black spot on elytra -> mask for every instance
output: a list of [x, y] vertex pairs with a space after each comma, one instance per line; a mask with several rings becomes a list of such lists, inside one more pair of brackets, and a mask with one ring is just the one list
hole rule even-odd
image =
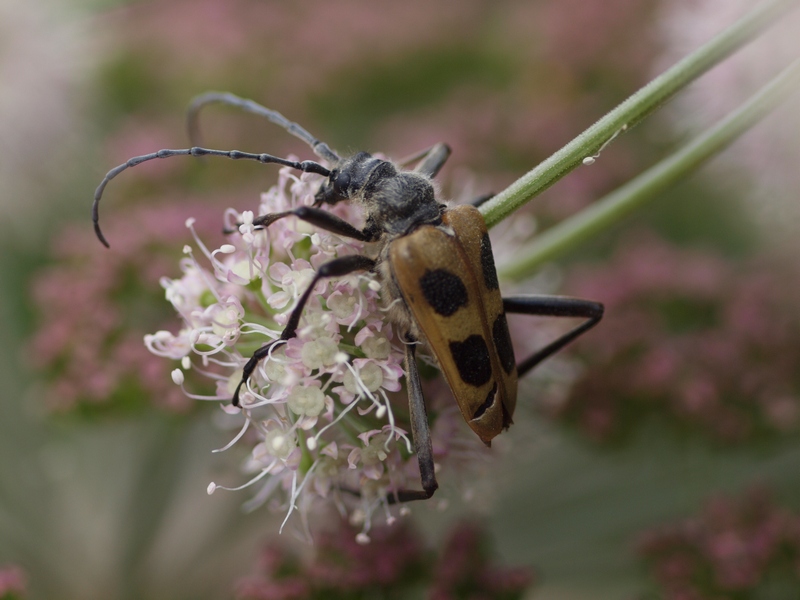
[[451, 355], [457, 367], [460, 377], [466, 383], [478, 387], [487, 383], [491, 378], [492, 370], [488, 348], [486, 343], [481, 335], [471, 335], [462, 342], [449, 342]]
[[497, 274], [494, 262], [490, 239], [488, 233], [485, 233], [481, 241], [481, 262], [484, 280], [487, 289], [491, 290], [495, 290], [499, 288], [499, 283], [497, 278]]
[[494, 404], [496, 397], [497, 387], [497, 383], [495, 383], [490, 391], [487, 396], [484, 402], [478, 407], [473, 416], [473, 420], [478, 419], [483, 416], [486, 411]]
[[468, 304], [468, 297], [466, 288], [462, 280], [455, 274], [444, 269], [426, 270], [419, 282], [423, 293], [428, 303], [438, 315], [449, 316]]
[[501, 313], [495, 320], [493, 327], [493, 342], [502, 366], [504, 370], [507, 374], [511, 374], [515, 366], [515, 358], [505, 313]]

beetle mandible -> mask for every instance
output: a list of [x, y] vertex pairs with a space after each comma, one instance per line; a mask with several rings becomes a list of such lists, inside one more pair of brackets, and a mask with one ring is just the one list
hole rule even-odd
[[[430, 431], [416, 360], [416, 342], [428, 346], [452, 390], [465, 421], [488, 447], [494, 437], [511, 425], [516, 402], [518, 378], [598, 323], [603, 315], [603, 304], [575, 298], [534, 295], [501, 297], [487, 226], [476, 207], [487, 197], [470, 204], [450, 207], [436, 199], [432, 181], [451, 153], [448, 146], [440, 143], [408, 159], [417, 163], [413, 171], [363, 152], [343, 158], [299, 125], [253, 101], [227, 93], [211, 92], [196, 97], [189, 108], [189, 133], [195, 138], [199, 109], [211, 103], [227, 104], [263, 117], [306, 142], [318, 157], [330, 164], [330, 168], [312, 160], [298, 162], [271, 155], [218, 150], [199, 147], [161, 151], [133, 158], [109, 171], [95, 192], [92, 214], [96, 235], [104, 245], [109, 246], [99, 227], [98, 203], [108, 182], [125, 169], [150, 160], [181, 155], [216, 156], [278, 164], [325, 177], [316, 194], [313, 205], [256, 217], [252, 225], [265, 228], [290, 215], [340, 236], [374, 244], [372, 256], [353, 255], [336, 258], [321, 265], [292, 311], [279, 338], [259, 348], [247, 362], [231, 402], [238, 407], [240, 391], [274, 346], [295, 337], [304, 308], [318, 281], [361, 271], [372, 271], [379, 280], [389, 316], [405, 344], [405, 365], [413, 441], [421, 476], [422, 490], [400, 490], [390, 494], [389, 503], [431, 498], [437, 488]], [[584, 318], [582, 323], [517, 364], [505, 313]], [[360, 228], [321, 208], [347, 201], [362, 205], [366, 223]]]

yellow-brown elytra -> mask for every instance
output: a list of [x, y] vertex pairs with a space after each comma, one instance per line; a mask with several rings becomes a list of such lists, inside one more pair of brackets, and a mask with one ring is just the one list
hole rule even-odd
[[[427, 344], [454, 394], [465, 421], [486, 445], [511, 424], [516, 402], [518, 378], [599, 322], [604, 306], [592, 301], [556, 296], [501, 296], [487, 229], [476, 207], [485, 197], [472, 204], [450, 207], [436, 200], [432, 180], [451, 153], [446, 144], [437, 144], [404, 162], [418, 161], [413, 170], [404, 170], [398, 165], [363, 152], [344, 159], [297, 124], [252, 101], [231, 94], [212, 92], [196, 97], [189, 110], [190, 134], [196, 130], [196, 119], [201, 107], [211, 103], [227, 104], [264, 117], [306, 142], [331, 168], [313, 161], [293, 161], [271, 155], [215, 150], [198, 147], [161, 151], [133, 158], [111, 170], [96, 189], [92, 215], [97, 237], [108, 246], [99, 226], [98, 205], [106, 184], [123, 170], [149, 160], [181, 155], [216, 156], [279, 164], [325, 177], [312, 205], [257, 217], [252, 224], [263, 228], [286, 216], [293, 216], [335, 234], [373, 244], [371, 254], [343, 256], [322, 264], [292, 311], [279, 338], [259, 348], [243, 367], [243, 375], [231, 401], [239, 406], [239, 394], [260, 361], [268, 357], [271, 348], [295, 336], [304, 309], [318, 280], [368, 270], [378, 275], [389, 316], [405, 344], [405, 361], [412, 434], [420, 469], [422, 490], [397, 490], [386, 499], [391, 503], [430, 498], [437, 488], [429, 426], [416, 363], [416, 341]], [[505, 313], [584, 318], [583, 322], [518, 364], [515, 360]], [[366, 222], [360, 229], [320, 207], [344, 201], [358, 202], [363, 208]]]

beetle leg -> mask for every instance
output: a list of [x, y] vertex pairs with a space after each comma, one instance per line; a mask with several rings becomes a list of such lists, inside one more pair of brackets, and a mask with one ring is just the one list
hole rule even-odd
[[496, 195], [492, 192], [484, 194], [474, 199], [471, 203], [475, 208], [479, 207], [487, 201], [494, 197]]
[[[430, 430], [415, 357], [415, 340], [406, 334], [406, 381], [409, 399], [410, 415], [412, 434], [415, 450], [417, 456], [423, 490], [396, 490], [389, 493], [386, 498], [387, 503], [391, 505], [413, 501], [430, 499], [438, 488], [438, 483], [436, 479]], [[361, 497], [361, 493], [355, 490], [341, 487], [342, 491]]]
[[242, 378], [237, 387], [232, 400], [233, 406], [240, 406], [239, 394], [242, 387], [252, 375], [259, 362], [268, 356], [272, 348], [296, 336], [296, 333], [302, 313], [317, 284], [321, 279], [346, 275], [359, 270], [372, 270], [377, 262], [365, 256], [359, 255], [351, 255], [334, 259], [321, 265], [317, 271], [309, 286], [300, 298], [297, 304], [292, 311], [286, 326], [278, 339], [272, 341], [259, 348], [244, 365]]
[[433, 179], [445, 163], [451, 153], [450, 147], [444, 143], [437, 143], [431, 147], [407, 157], [398, 162], [401, 166], [420, 160], [414, 170]]
[[[407, 373], [406, 380], [409, 399], [410, 416], [412, 435], [419, 466], [423, 490], [400, 490], [390, 493], [387, 498], [388, 504], [402, 503], [417, 500], [429, 499], [439, 487], [435, 477], [432, 444], [427, 413], [415, 357], [415, 345], [407, 342], [405, 360]], [[416, 341], [407, 336], [405, 341], [410, 342]]]
[[603, 315], [604, 308], [601, 303], [575, 298], [556, 296], [516, 296], [503, 299], [504, 310], [509, 313], [559, 317], [584, 317], [585, 321], [524, 360], [517, 365], [518, 376], [522, 376], [548, 357], [555, 353], [598, 323]]
[[[259, 227], [267, 227], [279, 219], [289, 216], [294, 216], [315, 226], [340, 236], [354, 239], [365, 242], [372, 242], [378, 239], [380, 232], [374, 228], [366, 227], [362, 230], [355, 227], [351, 224], [337, 216], [325, 210], [308, 206], [302, 206], [292, 210], [264, 215], [257, 217], [253, 220], [253, 225]], [[225, 233], [235, 233], [226, 229]]]
[[412, 154], [408, 155], [401, 159], [396, 161], [400, 166], [407, 166], [422, 159], [432, 152], [436, 147], [444, 145], [449, 149], [445, 144], [441, 143], [437, 143], [432, 146], [416, 152]]

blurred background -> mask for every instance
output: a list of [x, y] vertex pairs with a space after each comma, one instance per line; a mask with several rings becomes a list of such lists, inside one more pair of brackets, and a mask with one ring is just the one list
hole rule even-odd
[[[170, 362], [148, 355], [141, 341], [145, 333], [179, 326], [157, 280], [177, 275], [181, 247], [190, 241], [183, 221], [193, 215], [209, 245], [218, 237], [223, 209], [250, 207], [275, 180], [276, 169], [260, 165], [178, 158], [141, 165], [110, 184], [101, 208], [111, 251], [96, 242], [88, 216], [93, 190], [108, 169], [134, 155], [187, 145], [183, 114], [192, 96], [210, 89], [230, 91], [282, 112], [342, 153], [364, 149], [399, 158], [443, 140], [454, 152], [439, 177], [443, 196], [460, 200], [503, 189], [656, 75], [752, 8], [748, 0], [529, 0], [366, 3], [352, 1], [291, 3], [250, 0], [101, 1], [97, 0], [0, 1], [0, 378], [0, 598], [273, 598], [258, 583], [275, 572], [268, 554], [293, 543], [276, 535], [282, 515], [240, 513], [241, 494], [204, 494], [208, 481], [234, 478], [240, 457], [210, 454], [230, 436], [214, 426], [212, 412], [183, 397], [169, 379]], [[605, 302], [607, 318], [584, 340], [524, 382], [511, 432], [498, 438], [488, 478], [444, 487], [433, 501], [411, 510], [414, 542], [445, 559], [457, 523], [480, 524], [492, 548], [480, 561], [531, 569], [504, 593], [554, 599], [687, 598], [797, 598], [800, 587], [800, 265], [797, 258], [800, 120], [794, 99], [746, 135], [720, 157], [623, 224], [525, 282], [504, 282], [503, 289], [567, 293]], [[575, 212], [640, 172], [744, 101], [799, 53], [794, 16], [702, 79], [663, 110], [607, 148], [595, 165], [578, 169], [501, 226], [494, 238], [499, 263], [513, 255], [515, 244]], [[204, 112], [204, 141], [211, 147], [310, 157], [305, 145], [267, 122], [220, 107]], [[393, 589], [424, 596], [422, 580], [398, 573]], [[379, 551], [391, 554], [406, 543], [391, 539]], [[313, 548], [291, 550], [312, 561]], [[461, 597], [452, 588], [436, 597]]]

